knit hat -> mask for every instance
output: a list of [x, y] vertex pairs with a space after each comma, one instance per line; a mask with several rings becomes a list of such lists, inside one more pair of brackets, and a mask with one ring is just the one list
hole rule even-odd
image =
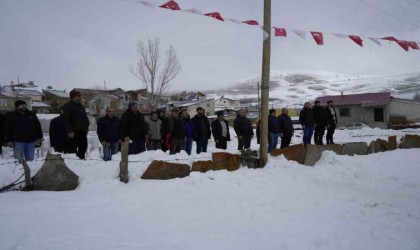
[[26, 104], [26, 102], [22, 100], [18, 100], [16, 101], [15, 102], [15, 107], [17, 107], [23, 104], [27, 105]]
[[219, 116], [223, 116], [224, 114], [224, 112], [223, 111], [219, 111], [215, 114], [219, 117]]
[[70, 92], [70, 99], [73, 99], [73, 97], [78, 96], [82, 95], [81, 94], [79, 91], [73, 90]]
[[269, 112], [269, 114], [275, 113], [277, 111], [274, 109], [270, 109]]

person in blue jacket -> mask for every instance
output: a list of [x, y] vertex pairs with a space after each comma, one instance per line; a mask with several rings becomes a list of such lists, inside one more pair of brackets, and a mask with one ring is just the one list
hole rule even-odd
[[197, 136], [197, 132], [194, 123], [190, 118], [190, 116], [188, 110], [183, 110], [182, 113], [183, 122], [185, 130], [185, 138], [183, 148], [190, 156], [192, 149], [193, 138], [194, 140]]

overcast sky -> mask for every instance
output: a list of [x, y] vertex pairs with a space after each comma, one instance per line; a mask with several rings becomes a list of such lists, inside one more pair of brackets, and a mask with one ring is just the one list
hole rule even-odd
[[[0, 0], [0, 84], [5, 85], [19, 76], [21, 82], [33, 81], [43, 87], [50, 85], [57, 89], [71, 89], [75, 87], [91, 87], [105, 83], [108, 88], [138, 89], [143, 86], [129, 71], [129, 67], [137, 62], [136, 45], [137, 41], [156, 37], [160, 38], [163, 52], [171, 43], [175, 48], [182, 66], [182, 72], [174, 81], [172, 90], [210, 89], [227, 85], [252, 76], [261, 73], [262, 43], [263, 35], [261, 29], [246, 25], [238, 25], [230, 21], [222, 22], [208, 17], [159, 8], [150, 9], [141, 4], [119, 0]], [[420, 71], [420, 50], [406, 52], [396, 44], [383, 41], [381, 47], [369, 41], [367, 37], [394, 36], [398, 39], [420, 41], [420, 0], [272, 0], [272, 26], [283, 27], [288, 31], [288, 38], [272, 37], [271, 69], [317, 70], [357, 74], [379, 74], [384, 75]], [[263, 24], [263, 0], [177, 0], [181, 8], [196, 8], [205, 13], [218, 11], [223, 17], [244, 20], [254, 19]], [[363, 36], [365, 46], [361, 48], [349, 39], [342, 39], [324, 33], [324, 46], [317, 46], [308, 33], [305, 41], [293, 33], [292, 30], [314, 31]], [[160, 5], [167, 1], [148, 0]]]

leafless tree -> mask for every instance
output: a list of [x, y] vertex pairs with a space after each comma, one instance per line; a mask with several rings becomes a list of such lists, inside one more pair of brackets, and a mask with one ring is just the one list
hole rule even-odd
[[156, 96], [158, 99], [170, 89], [171, 81], [178, 76], [181, 70], [181, 66], [175, 51], [174, 47], [170, 45], [163, 60], [163, 66], [161, 69], [160, 43], [160, 39], [156, 38], [154, 40], [148, 39], [147, 45], [140, 40], [137, 44], [137, 51], [139, 55], [139, 60], [136, 67], [132, 66], [130, 69], [131, 73], [141, 81], [143, 85], [151, 95], [154, 101]]

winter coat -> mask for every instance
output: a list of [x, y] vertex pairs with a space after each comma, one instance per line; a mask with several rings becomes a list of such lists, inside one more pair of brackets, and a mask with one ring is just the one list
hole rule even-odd
[[[218, 140], [222, 139], [222, 126], [219, 120], [217, 119], [212, 122], [211, 126], [214, 139], [214, 140]], [[223, 121], [226, 125], [227, 130], [226, 139], [228, 141], [230, 141], [230, 135], [228, 122], [224, 119], [223, 120]]]
[[251, 122], [248, 118], [237, 115], [237, 116], [234, 121], [234, 129], [238, 137], [241, 136], [253, 136], [254, 134]]
[[[3, 114], [0, 114], [0, 149], [1, 147], [1, 146], [3, 143], [4, 138], [3, 133], [3, 129], [5, 117]], [[0, 151], [1, 153], [1, 148]]]
[[[333, 115], [330, 110], [328, 106], [327, 108], [327, 117], [328, 125], [333, 126], [335, 127], [338, 122], [337, 115], [337, 114], [334, 108], [333, 109], [335, 112], [335, 116], [334, 118]], [[335, 117], [335, 121], [334, 120]]]
[[314, 127], [315, 123], [314, 113], [312, 109], [310, 108], [303, 108], [300, 112], [299, 120], [302, 126], [310, 127]]
[[323, 127], [327, 126], [328, 121], [327, 120], [327, 112], [329, 112], [324, 107], [320, 106], [315, 106], [313, 109], [315, 122], [316, 126]]
[[273, 133], [278, 134], [279, 132], [279, 121], [277, 117], [272, 117], [274, 116], [269, 115], [268, 120], [268, 131], [269, 133]]
[[289, 116], [285, 114], [281, 114], [278, 118], [280, 126], [279, 127], [279, 132], [285, 134], [292, 134], [294, 131], [293, 123], [290, 117], [291, 116]]
[[209, 139], [211, 138], [211, 134], [210, 125], [208, 118], [205, 116], [197, 114], [192, 119], [193, 122], [197, 132], [197, 139], [199, 140], [206, 136], [208, 140]]
[[53, 118], [50, 123], [49, 130], [50, 145], [55, 148], [62, 149], [66, 147], [68, 139], [67, 133], [64, 126], [64, 120], [63, 115], [60, 115], [60, 116]]
[[191, 120], [190, 118], [184, 118], [183, 121], [185, 132], [185, 137], [189, 139], [194, 138], [195, 141], [197, 138], [197, 133], [196, 128], [194, 124]]
[[108, 116], [104, 116], [99, 119], [97, 125], [97, 132], [99, 139], [100, 142], [118, 142], [121, 138], [121, 123], [119, 118], [115, 117], [115, 116], [111, 118]]
[[149, 119], [151, 118], [146, 118], [146, 122], [148, 126], [148, 139], [153, 140], [159, 140], [163, 139], [162, 132], [162, 120], [158, 119], [156, 121]]
[[148, 130], [148, 126], [145, 121], [144, 116], [142, 113], [138, 112], [135, 113], [128, 109], [123, 114], [121, 118], [121, 139], [128, 137], [133, 140], [140, 138], [144, 139], [146, 134]]
[[4, 142], [9, 142], [13, 141], [27, 143], [36, 141], [38, 139], [42, 139], [43, 135], [40, 123], [36, 115], [32, 111], [27, 111], [23, 114], [16, 110], [6, 114], [5, 120], [3, 128]]
[[89, 125], [89, 121], [86, 112], [85, 108], [82, 104], [71, 101], [69, 101], [64, 105], [63, 110], [64, 126], [67, 133], [73, 132], [76, 131], [88, 131]]
[[172, 139], [184, 139], [185, 137], [185, 130], [184, 126], [183, 121], [180, 117], [175, 118], [171, 116], [166, 118], [164, 123], [163, 124], [162, 128], [163, 134], [165, 137], [169, 134]]

